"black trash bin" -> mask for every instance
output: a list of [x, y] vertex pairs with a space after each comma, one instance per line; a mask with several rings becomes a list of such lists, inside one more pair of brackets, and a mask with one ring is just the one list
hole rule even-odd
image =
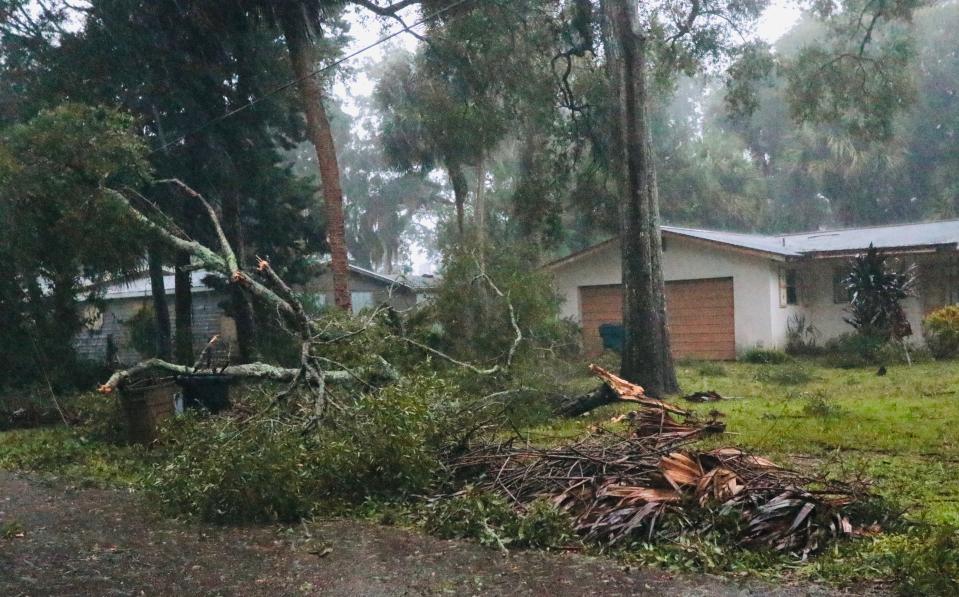
[[217, 413], [230, 408], [231, 404], [229, 393], [229, 387], [231, 380], [230, 376], [215, 374], [197, 374], [177, 376], [177, 382], [183, 390], [183, 405], [184, 409], [190, 408], [207, 410], [212, 413]]
[[625, 334], [623, 325], [607, 323], [599, 326], [599, 331], [602, 341], [602, 346], [604, 350], [611, 350], [617, 353], [622, 353], [624, 342], [624, 338]]

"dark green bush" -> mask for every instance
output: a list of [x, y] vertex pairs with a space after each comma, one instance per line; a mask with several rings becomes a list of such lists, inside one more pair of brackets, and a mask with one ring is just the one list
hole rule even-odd
[[780, 350], [772, 349], [766, 349], [759, 347], [755, 347], [747, 350], [740, 356], [739, 360], [743, 362], [757, 364], [780, 364], [788, 362], [791, 358], [786, 353]]

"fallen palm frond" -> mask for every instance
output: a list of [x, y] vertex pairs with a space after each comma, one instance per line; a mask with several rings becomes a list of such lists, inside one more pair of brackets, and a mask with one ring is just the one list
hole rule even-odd
[[513, 441], [476, 447], [452, 463], [457, 471], [479, 473], [478, 487], [508, 497], [521, 512], [536, 500], [545, 498], [572, 517], [576, 531], [586, 539], [613, 544], [632, 538], [672, 540], [685, 533], [707, 532], [715, 527], [717, 516], [733, 516], [739, 544], [805, 555], [820, 550], [829, 539], [856, 533], [845, 508], [866, 495], [863, 486], [810, 478], [733, 447], [698, 452], [689, 448], [692, 442], [708, 433], [723, 431], [723, 425], [713, 420], [699, 423], [691, 413], [667, 403], [646, 398], [641, 389], [596, 367], [594, 371], [631, 401], [639, 403], [640, 409], [619, 419], [628, 425], [623, 432], [600, 428], [581, 441], [561, 447], [541, 449]]

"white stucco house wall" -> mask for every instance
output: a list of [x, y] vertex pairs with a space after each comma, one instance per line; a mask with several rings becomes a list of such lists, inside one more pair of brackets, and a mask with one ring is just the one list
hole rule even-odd
[[[728, 359], [751, 347], [784, 348], [791, 318], [803, 317], [818, 330], [821, 342], [853, 330], [843, 319], [848, 301], [838, 284], [848, 271], [850, 259], [873, 244], [904, 266], [916, 265], [918, 276], [917, 293], [903, 304], [917, 339], [921, 341], [921, 318], [928, 312], [943, 305], [959, 301], [959, 220], [779, 235], [756, 235], [666, 226], [662, 226], [664, 275], [667, 287], [667, 309], [676, 357]], [[621, 257], [619, 240], [614, 238], [543, 266], [553, 274], [556, 289], [562, 299], [562, 315], [582, 324], [586, 351], [596, 353], [602, 348], [599, 325], [621, 323]]]

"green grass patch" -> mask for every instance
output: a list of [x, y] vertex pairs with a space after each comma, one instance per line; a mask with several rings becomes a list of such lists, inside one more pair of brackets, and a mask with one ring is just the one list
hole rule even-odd
[[116, 445], [104, 442], [97, 438], [84, 435], [81, 431], [61, 426], [46, 428], [0, 432], [0, 469], [22, 470], [56, 475], [85, 487], [139, 487], [150, 467], [150, 458], [144, 450], [137, 447]]

